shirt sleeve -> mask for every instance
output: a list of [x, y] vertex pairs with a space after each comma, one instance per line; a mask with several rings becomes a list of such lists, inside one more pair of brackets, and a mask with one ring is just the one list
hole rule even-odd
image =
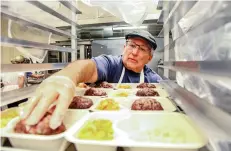
[[113, 75], [113, 71], [115, 71], [116, 65], [117, 60], [116, 59], [114, 56], [106, 55], [100, 55], [102, 56], [94, 57], [92, 59], [96, 64], [98, 74], [98, 78], [97, 81], [108, 81], [108, 78], [112, 76]]
[[159, 81], [163, 80], [156, 72], [156, 80], [159, 84]]
[[155, 71], [151, 70], [151, 73], [150, 71], [149, 76], [151, 76], [151, 78], [150, 82], [154, 83], [158, 82], [159, 84], [159, 81], [163, 80]]

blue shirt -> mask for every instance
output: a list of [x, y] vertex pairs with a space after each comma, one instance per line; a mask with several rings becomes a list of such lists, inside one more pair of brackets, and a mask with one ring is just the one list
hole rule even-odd
[[[102, 56], [94, 57], [93, 56], [92, 60], [95, 61], [97, 68], [98, 74], [98, 78], [97, 82], [108, 81], [106, 82], [113, 83], [118, 83], [121, 75], [122, 73], [123, 67], [122, 56], [100, 55]], [[147, 83], [156, 83], [160, 80], [162, 80], [162, 79], [158, 74], [153, 71], [148, 67], [145, 64], [143, 71], [144, 71], [145, 81]], [[125, 68], [125, 73], [123, 78], [122, 83], [139, 83], [140, 81], [140, 73], [137, 73], [132, 71]]]

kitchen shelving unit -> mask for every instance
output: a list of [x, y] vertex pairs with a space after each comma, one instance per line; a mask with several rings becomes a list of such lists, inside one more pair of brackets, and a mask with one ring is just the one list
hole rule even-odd
[[[196, 1], [185, 1], [177, 0], [172, 7], [171, 2], [165, 1], [158, 1], [158, 8], [163, 10], [158, 21], [163, 23], [163, 28], [157, 37], [164, 37], [164, 65], [159, 65], [158, 68], [163, 68], [165, 78], [169, 78], [170, 71], [175, 73], [184, 73], [199, 77], [209, 81], [214, 82], [221, 80], [229, 82], [231, 81], [231, 59], [203, 60], [178, 60], [175, 55], [178, 50], [180, 41], [182, 46], [187, 44], [187, 38], [190, 34], [197, 33], [205, 34], [217, 29], [231, 22], [231, 15], [227, 15], [231, 13], [231, 2], [225, 2], [221, 3], [218, 1], [211, 1], [214, 7], [219, 5], [223, 8], [217, 8], [216, 12], [212, 12], [213, 7], [204, 12], [208, 17], [201, 21], [195, 20], [188, 30], [182, 31], [179, 25], [179, 21], [187, 15], [191, 13], [191, 15], [197, 13], [194, 9], [204, 2]], [[183, 86], [178, 85], [176, 81], [166, 80], [161, 82], [176, 103], [178, 105], [183, 109], [185, 113], [193, 119], [201, 128], [205, 133], [209, 139], [209, 143], [206, 149], [213, 151], [231, 151], [231, 111], [220, 108], [219, 104], [226, 102], [216, 102], [216, 104], [212, 104], [208, 98], [201, 98]], [[178, 33], [174, 33], [174, 28], [177, 28]], [[231, 105], [231, 101], [227, 101], [227, 105]], [[173, 34], [173, 38], [170, 38], [170, 34]], [[227, 99], [231, 100], [229, 94]], [[208, 15], [210, 12], [215, 14]], [[195, 38], [198, 35], [194, 34]], [[206, 5], [207, 1], [203, 3]], [[184, 51], [191, 51], [187, 49]], [[231, 93], [230, 90], [227, 94]], [[219, 137], [215, 136], [219, 135]]]
[[[53, 59], [59, 59], [56, 63], [52, 63], [30, 64], [1, 64], [1, 73], [8, 72], [21, 72], [53, 70], [61, 69], [65, 67], [68, 63], [68, 57], [64, 54], [71, 53], [71, 60], [73, 61], [77, 59], [77, 34], [76, 29], [79, 25], [76, 23], [76, 19], [77, 15], [81, 13], [75, 6], [75, 1], [58, 1], [63, 5], [69, 9], [70, 9], [72, 18], [68, 18], [39, 1], [25, 1], [27, 2], [63, 21], [71, 25], [71, 33], [66, 31], [61, 30], [55, 27], [50, 26], [39, 22], [29, 18], [23, 16], [17, 13], [11, 11], [1, 5], [1, 17], [15, 21], [18, 23], [45, 31], [50, 32], [57, 35], [66, 37], [71, 39], [71, 48], [52, 45], [30, 41], [12, 38], [5, 37], [1, 36], [1, 45], [9, 47], [15, 47], [36, 48], [42, 50], [48, 50], [57, 54], [61, 52], [63, 58], [61, 63], [59, 57], [51, 58]], [[24, 99], [30, 97], [33, 93], [37, 86], [36, 84], [32, 86], [19, 89], [8, 92], [1, 92], [1, 106], [16, 102], [19, 100]]]
[[[231, 117], [230, 113], [210, 103], [209, 100], [199, 97], [185, 88], [177, 84], [176, 81], [168, 80], [170, 71], [177, 72], [188, 73], [195, 76], [199, 76], [207, 80], [213, 81], [215, 80], [224, 79], [229, 83], [231, 80], [231, 60], [201, 60], [179, 61], [175, 59], [175, 50], [176, 42], [180, 41], [190, 33], [192, 32], [199, 31], [206, 25], [212, 25], [211, 28], [206, 29], [204, 33], [209, 32], [226, 24], [231, 22], [231, 16], [225, 16], [218, 18], [215, 17], [221, 15], [225, 12], [231, 14], [231, 2], [224, 2], [224, 8], [219, 10], [213, 15], [199, 23], [192, 25], [192, 27], [185, 32], [179, 30], [178, 34], [174, 34], [172, 39], [170, 39], [170, 33], [171, 29], [175, 28], [179, 29], [179, 21], [192, 10], [194, 6], [198, 4], [198, 1], [184, 1], [180, 0], [172, 2], [159, 0], [157, 8], [162, 10], [158, 23], [164, 23], [163, 28], [159, 34], [159, 37], [164, 37], [164, 65], [160, 65], [159, 68], [164, 68], [164, 76], [168, 79], [161, 82], [176, 104], [200, 126], [208, 136], [210, 143], [204, 148], [200, 149], [200, 151], [231, 151]], [[77, 60], [77, 41], [76, 28], [80, 26], [76, 22], [76, 14], [81, 13], [74, 5], [72, 1], [61, 1], [59, 2], [72, 11], [72, 18], [70, 19], [57, 12], [38, 1], [26, 1], [48, 13], [70, 24], [71, 26], [71, 33], [38, 22], [24, 17], [19, 14], [10, 11], [5, 8], [1, 8], [1, 16], [38, 29], [50, 32], [54, 34], [71, 38], [71, 48], [51, 45], [29, 41], [4, 37], [1, 37], [1, 41], [2, 45], [11, 46], [17, 46], [29, 48], [39, 48], [37, 49], [59, 52], [71, 52], [71, 60]], [[67, 65], [67, 61], [60, 63], [30, 64], [11, 65], [7, 64], [2, 64], [2, 72], [28, 71], [47, 70], [62, 69]], [[18, 100], [30, 97], [33, 93], [37, 86], [38, 85], [33, 85], [33, 86], [8, 92], [4, 92], [1, 96], [2, 106], [18, 101]], [[8, 147], [6, 147], [1, 150], [8, 151], [29, 151]], [[214, 133], [218, 133], [224, 139], [217, 139], [213, 137]]]

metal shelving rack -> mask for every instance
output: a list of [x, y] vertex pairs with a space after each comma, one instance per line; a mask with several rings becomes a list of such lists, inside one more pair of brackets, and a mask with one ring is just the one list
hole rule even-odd
[[[1, 6], [1, 16], [5, 18], [10, 19], [17, 22], [17, 23], [35, 28], [45, 31], [50, 32], [57, 35], [66, 37], [71, 38], [71, 48], [52, 45], [19, 39], [4, 37], [1, 36], [1, 45], [9, 47], [16, 47], [16, 46], [28, 48], [36, 48], [42, 50], [46, 50], [65, 53], [70, 52], [72, 60], [73, 61], [77, 59], [77, 34], [76, 29], [79, 25], [76, 23], [77, 15], [81, 13], [75, 6], [75, 1], [58, 1], [63, 5], [69, 9], [70, 9], [72, 18], [70, 19], [64, 16], [58, 12], [45, 5], [39, 1], [25, 1], [50, 14], [71, 25], [71, 33], [61, 30], [55, 27], [50, 26], [25, 17], [17, 13], [11, 11]], [[65, 60], [64, 62], [60, 63], [53, 63], [31, 64], [1, 64], [1, 73], [8, 72], [19, 72], [38, 71], [62, 69], [69, 63]], [[8, 92], [1, 93], [1, 106], [16, 102], [22, 99], [30, 97], [36, 88], [38, 86], [36, 85], [19, 89]]]
[[[230, 14], [231, 12], [230, 8], [231, 4], [230, 2], [227, 2], [223, 9], [218, 10], [215, 14], [205, 19], [201, 22], [194, 24], [185, 32], [181, 32], [171, 40], [170, 35], [171, 30], [175, 28], [179, 28], [178, 22], [199, 2], [197, 1], [183, 1], [179, 0], [175, 2], [174, 7], [171, 7], [169, 1], [159, 1], [157, 8], [162, 8], [162, 12], [159, 19], [159, 22], [163, 21], [164, 24], [162, 29], [158, 36], [164, 38], [164, 65], [157, 66], [164, 69], [164, 75], [167, 79], [169, 76], [169, 72], [177, 72], [186, 73], [195, 76], [199, 77], [212, 82], [222, 79], [228, 82], [231, 82], [231, 60], [207, 60], [199, 61], [195, 60], [191, 61], [176, 61], [174, 56], [175, 56], [176, 43], [187, 38], [188, 34], [195, 32], [203, 31], [204, 34], [209, 32], [231, 22], [231, 15], [224, 16], [223, 14]], [[209, 144], [207, 145], [206, 150], [215, 151], [231, 151], [231, 112], [228, 112], [222, 109], [217, 106], [210, 103], [209, 100], [200, 98], [195, 94], [189, 91], [184, 87], [179, 86], [175, 81], [168, 80], [161, 82], [173, 99], [184, 111], [190, 117], [197, 123], [207, 136], [209, 140]], [[214, 138], [214, 133], [219, 134], [222, 139]], [[205, 26], [210, 24], [210, 28], [203, 29], [203, 26]]]

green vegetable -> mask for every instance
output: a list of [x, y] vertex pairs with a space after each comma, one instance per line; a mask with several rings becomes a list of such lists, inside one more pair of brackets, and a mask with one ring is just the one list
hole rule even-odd
[[112, 122], [110, 120], [102, 119], [97, 119], [99, 120], [88, 121], [80, 130], [77, 134], [76, 137], [80, 139], [93, 140], [112, 140], [113, 138], [114, 132], [112, 126]]

